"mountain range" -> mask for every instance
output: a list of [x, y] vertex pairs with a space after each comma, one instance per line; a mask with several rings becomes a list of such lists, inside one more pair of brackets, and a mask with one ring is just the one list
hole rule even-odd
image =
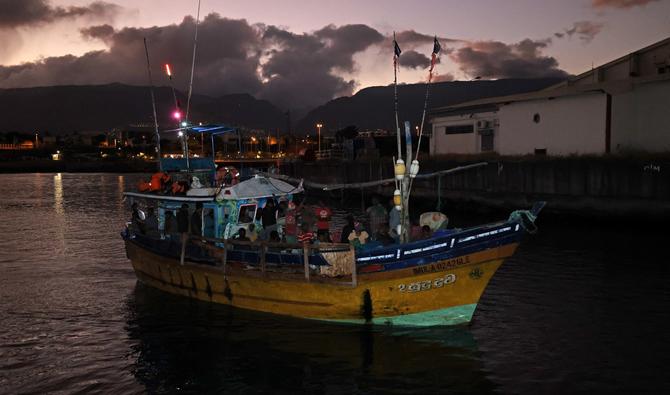
[[[153, 124], [150, 90], [146, 87], [116, 84], [85, 86], [61, 86], [7, 89], [0, 89], [0, 132], [16, 131], [23, 132], [48, 132], [54, 134], [75, 131], [101, 131], [141, 124]], [[300, 119], [293, 122], [292, 129], [298, 134], [314, 132], [316, 122], [324, 123], [323, 133], [328, 134], [349, 125], [354, 125], [361, 129], [394, 129], [394, 111], [393, 86], [364, 88], [351, 97], [336, 98], [310, 111]], [[249, 94], [232, 94], [215, 98], [207, 96], [194, 94], [191, 100], [191, 113], [189, 117], [192, 122], [215, 122], [253, 129], [279, 130], [285, 133], [288, 123], [288, 113], [270, 102], [256, 99]], [[429, 107], [438, 107], [481, 98], [528, 92], [544, 88], [561, 81], [556, 79], [505, 79], [499, 80], [462, 82], [458, 81], [433, 83], [430, 88]], [[420, 121], [426, 93], [426, 84], [398, 85], [399, 119], [417, 125]], [[170, 87], [156, 87], [155, 92], [158, 119], [162, 129], [175, 126], [176, 122], [171, 116], [176, 107], [173, 92]], [[180, 92], [175, 93], [183, 114], [186, 110], [187, 97]]]

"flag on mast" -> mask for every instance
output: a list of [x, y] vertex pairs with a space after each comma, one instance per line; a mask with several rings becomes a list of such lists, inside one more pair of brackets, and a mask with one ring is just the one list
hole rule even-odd
[[402, 51], [401, 50], [395, 38], [395, 32], [394, 35], [394, 41], [393, 39], [394, 47], [394, 67], [397, 67], [398, 63], [399, 56], [400, 56]]
[[432, 73], [433, 70], [436, 63], [437, 58], [437, 54], [441, 51], [441, 46], [436, 36], [434, 38], [434, 44], [432, 53], [431, 57], [431, 61], [430, 72]]

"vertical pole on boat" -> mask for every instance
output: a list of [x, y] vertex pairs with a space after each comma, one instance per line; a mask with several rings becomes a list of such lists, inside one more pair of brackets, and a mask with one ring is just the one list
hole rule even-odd
[[393, 35], [394, 51], [393, 63], [394, 69], [394, 104], [395, 120], [397, 140], [398, 159], [401, 159], [401, 142], [399, 122], [398, 113], [398, 105], [397, 82], [397, 73], [399, 57], [401, 52], [396, 40], [396, 36], [394, 31]]
[[304, 269], [305, 281], [310, 282], [309, 260], [309, 247], [307, 243], [303, 244], [303, 253]]
[[261, 273], [262, 273], [264, 277], [266, 273], [266, 256], [267, 246], [264, 240], [262, 243], [261, 241], [260, 252], [260, 259]]
[[[409, 237], [410, 235], [409, 230], [410, 220], [409, 201], [410, 191], [409, 187], [410, 181], [409, 173], [410, 167], [406, 167], [405, 175], [402, 181], [402, 206], [401, 219], [402, 229], [401, 240], [404, 242], [410, 242]], [[404, 121], [405, 133], [406, 157], [408, 163], [410, 163], [412, 159], [411, 125], [409, 121]]]
[[154, 89], [152, 79], [149, 57], [148, 48], [146, 38], [144, 38], [145, 56], [146, 54], [147, 67], [149, 83], [151, 96], [153, 113], [155, 133], [156, 139], [156, 152], [158, 163], [159, 171], [162, 171], [161, 154], [161, 149], [159, 129], [157, 119], [157, 114], [156, 109]]
[[188, 239], [188, 235], [186, 233], [182, 233], [181, 236], [182, 246], [181, 244], [180, 264], [183, 265], [184, 265], [185, 258], [185, 254], [186, 244]]
[[215, 148], [214, 135], [212, 132], [211, 137], [211, 146], [212, 160], [215, 161]]
[[422, 138], [425, 122], [425, 120], [429, 98], [431, 84], [433, 76], [433, 72], [437, 59], [438, 54], [441, 50], [441, 46], [436, 36], [435, 35], [433, 50], [431, 56], [431, 61], [426, 89], [423, 112], [419, 132], [416, 153], [413, 161], [411, 162], [410, 169], [414, 168], [411, 178], [409, 188], [411, 190], [414, 178], [418, 172], [419, 166], [418, 160]]
[[[185, 116], [186, 126], [184, 133], [186, 152], [186, 160], [187, 170], [190, 170], [190, 166], [188, 154], [188, 130], [189, 120], [190, 106], [190, 102], [192, 95], [193, 79], [196, 54], [197, 46], [197, 41], [199, 20], [200, 8], [200, 0], [198, 0], [197, 19], [196, 17], [194, 40], [192, 60], [192, 66], [191, 70], [189, 86], [187, 98], [187, 107]], [[204, 147], [201, 148], [204, 150]]]
[[352, 282], [352, 286], [355, 287], [357, 286], [357, 269], [355, 253], [355, 249], [353, 245], [350, 245], [350, 252], [352, 265], [351, 272]]

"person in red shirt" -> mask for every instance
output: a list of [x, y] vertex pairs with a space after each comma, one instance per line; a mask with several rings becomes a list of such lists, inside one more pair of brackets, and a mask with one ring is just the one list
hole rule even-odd
[[291, 201], [288, 203], [288, 207], [285, 214], [284, 234], [286, 239], [286, 242], [291, 243], [297, 243], [297, 212], [296, 208], [295, 203]]
[[298, 237], [298, 241], [303, 244], [310, 244], [314, 238], [314, 235], [306, 224], [303, 224], [301, 233]]
[[317, 218], [317, 223], [316, 223], [318, 235], [324, 234], [329, 243], [331, 242], [329, 230], [330, 221], [332, 216], [332, 210], [325, 205], [321, 200], [315, 209], [315, 213]]

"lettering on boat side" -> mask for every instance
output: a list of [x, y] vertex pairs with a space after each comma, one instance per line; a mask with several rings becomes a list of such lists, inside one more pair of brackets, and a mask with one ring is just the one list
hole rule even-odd
[[478, 234], [469, 236], [458, 240], [459, 243], [465, 242], [492, 235], [493, 235], [507, 231], [512, 229], [510, 225], [509, 227], [505, 227]]
[[448, 274], [443, 277], [440, 277], [433, 280], [428, 280], [406, 284], [402, 284], [398, 285], [398, 290], [401, 292], [408, 292], [412, 293], [416, 292], [425, 291], [432, 289], [441, 288], [446, 285], [453, 284], [456, 280], [456, 274]]
[[413, 268], [413, 272], [415, 275], [419, 274], [430, 273], [468, 264], [470, 263], [469, 255], [454, 258], [444, 261], [428, 265], [421, 266]]
[[372, 261], [376, 260], [385, 259], [390, 259], [394, 257], [396, 255], [394, 254], [385, 254], [387, 255], [382, 255], [366, 257], [357, 258], [357, 261], [360, 262]]
[[414, 254], [419, 252], [423, 252], [440, 248], [445, 247], [449, 244], [445, 242], [446, 243], [441, 243], [428, 246], [423, 248], [419, 248], [410, 250], [404, 251], [404, 255], [409, 255]]

